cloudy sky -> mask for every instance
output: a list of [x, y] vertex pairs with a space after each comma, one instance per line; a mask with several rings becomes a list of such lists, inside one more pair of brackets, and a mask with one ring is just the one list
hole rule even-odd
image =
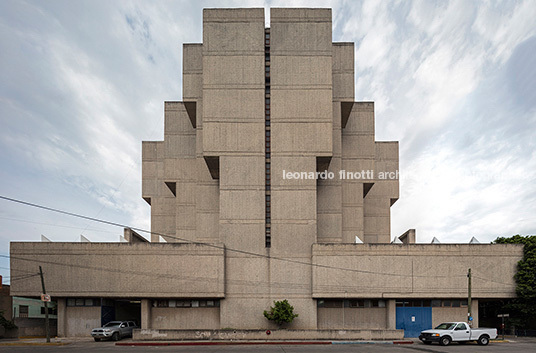
[[[141, 141], [163, 139], [163, 101], [181, 99], [182, 43], [202, 41], [202, 7], [277, 7], [333, 7], [333, 41], [351, 41], [356, 43], [356, 100], [375, 100], [377, 140], [400, 140], [401, 198], [392, 208], [392, 235], [399, 235], [410, 228], [416, 228], [418, 242], [429, 242], [435, 236], [443, 242], [468, 242], [473, 235], [483, 242], [515, 234], [536, 234], [536, 2], [532, 1], [206, 1], [0, 1], [0, 195], [143, 228], [150, 229], [150, 208], [141, 198]], [[118, 241], [122, 229], [84, 221], [0, 200], [0, 272], [7, 281], [9, 241], [38, 241], [42, 234], [55, 241], [78, 241], [81, 233], [92, 241]]]

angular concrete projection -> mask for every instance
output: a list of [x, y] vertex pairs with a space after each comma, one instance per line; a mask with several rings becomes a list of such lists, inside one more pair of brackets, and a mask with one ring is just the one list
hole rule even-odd
[[470, 244], [480, 244], [480, 242], [474, 237], [472, 237], [469, 243]]

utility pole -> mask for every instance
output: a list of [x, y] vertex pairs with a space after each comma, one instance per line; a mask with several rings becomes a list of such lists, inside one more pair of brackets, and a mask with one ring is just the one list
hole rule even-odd
[[[45, 322], [46, 338], [46, 342], [50, 344], [50, 329], [49, 325], [48, 308], [48, 302], [44, 300], [45, 314]], [[39, 268], [41, 280], [43, 294], [47, 295], [46, 294], [46, 292], [44, 280], [42, 268], [40, 265]]]
[[468, 278], [468, 322], [471, 328], [473, 326], [472, 323], [473, 323], [472, 316], [472, 312], [471, 293], [471, 267], [470, 269], [469, 267], [467, 276]]

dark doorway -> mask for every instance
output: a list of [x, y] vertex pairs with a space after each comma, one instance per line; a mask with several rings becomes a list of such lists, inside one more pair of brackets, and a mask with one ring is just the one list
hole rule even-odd
[[133, 299], [117, 299], [101, 298], [101, 324], [103, 325], [111, 321], [134, 321], [139, 326], [141, 322], [141, 301]]
[[141, 300], [123, 299], [115, 299], [115, 320], [122, 321], [134, 321], [139, 327], [141, 322]]

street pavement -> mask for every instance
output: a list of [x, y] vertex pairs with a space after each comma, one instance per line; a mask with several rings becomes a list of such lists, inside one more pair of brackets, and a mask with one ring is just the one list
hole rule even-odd
[[[226, 352], [271, 353], [279, 352], [288, 353], [316, 353], [327, 352], [340, 353], [361, 352], [365, 353], [372, 352], [414, 353], [423, 352], [443, 352], [447, 353], [458, 352], [474, 353], [479, 352], [503, 352], [514, 353], [536, 352], [536, 338], [512, 338], [507, 342], [493, 342], [484, 347], [473, 344], [467, 344], [463, 345], [455, 344], [445, 347], [437, 345], [425, 345], [415, 340], [413, 344], [398, 345], [391, 342], [380, 342], [373, 344], [343, 344], [321, 345], [285, 345], [284, 343], [275, 345], [230, 345], [208, 346], [116, 346], [114, 342], [97, 342], [87, 339], [62, 339], [57, 341], [53, 339], [51, 344], [47, 345], [43, 339], [25, 340], [0, 340], [0, 352], [99, 352], [188, 352], [203, 353]], [[123, 343], [132, 342], [126, 339], [121, 341]]]

